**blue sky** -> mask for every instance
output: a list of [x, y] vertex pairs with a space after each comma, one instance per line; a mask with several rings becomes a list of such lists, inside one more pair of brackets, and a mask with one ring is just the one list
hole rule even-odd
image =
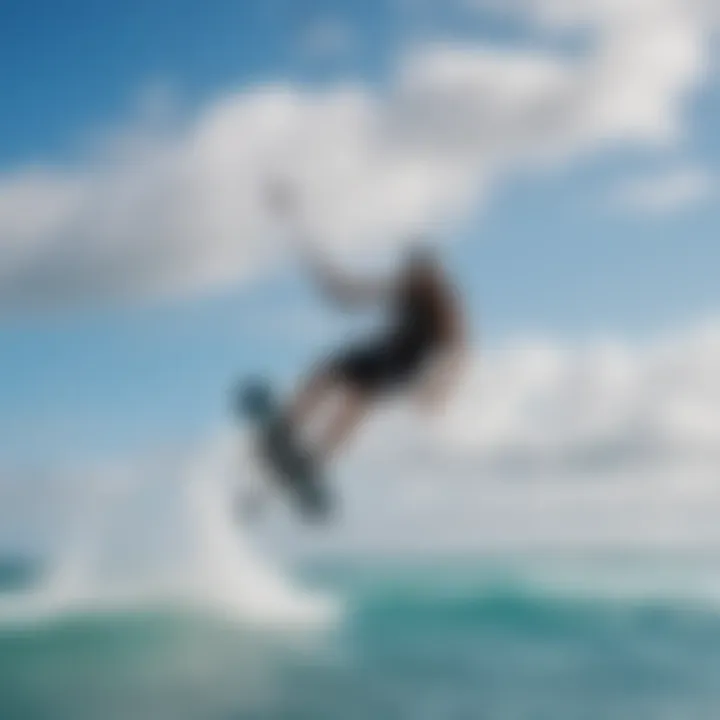
[[[381, 97], [406, 47], [440, 40], [447, 45], [561, 52], [568, 34], [544, 34], [517, 18], [426, 3], [422, 10], [388, 0], [298, 3], [288, 0], [102, 3], [70, 0], [61, 2], [9, 2], [0, 8], [0, 172], [10, 185], [30, 168], [59, 168], [67, 177], [86, 165], [97, 144], [141, 123], [143, 98], [172, 97], [171, 125], [190, 123], [226, 95], [238, 98], [271, 80], [309, 93], [316, 87], [328, 92], [350, 77]], [[489, 349], [511, 338], [538, 335], [579, 341], [598, 336], [645, 337], [687, 326], [717, 315], [720, 296], [718, 283], [720, 211], [715, 194], [720, 154], [717, 132], [720, 92], [714, 74], [706, 67], [681, 93], [680, 136], [671, 142], [646, 143], [614, 138], [552, 163], [549, 169], [510, 173], [443, 229], [450, 239], [447, 258], [468, 301], [476, 334]], [[0, 318], [1, 371], [0, 378], [0, 464], [7, 466], [60, 463], [187, 443], [211, 431], [225, 417], [228, 387], [239, 377], [262, 369], [288, 385], [320, 350], [343, 335], [338, 323], [324, 335], [283, 332], [282, 317], [299, 311], [311, 317], [324, 311], [298, 268], [291, 264], [244, 281], [210, 284], [160, 299], [124, 292], [110, 300], [83, 294], [81, 303], [63, 304], [63, 292], [38, 309], [11, 302]], [[703, 175], [706, 187], [666, 211], [611, 200], [633, 178], [653, 180], [688, 167]], [[327, 27], [340, 38], [338, 49], [308, 48], [303, 45], [317, 27]], [[9, 274], [0, 277], [12, 293], [15, 279]], [[281, 319], [263, 328], [262, 317]]]

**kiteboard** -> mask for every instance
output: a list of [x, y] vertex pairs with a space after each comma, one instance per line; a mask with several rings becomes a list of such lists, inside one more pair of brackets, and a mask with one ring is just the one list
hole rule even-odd
[[291, 424], [285, 416], [275, 393], [268, 382], [257, 380], [250, 380], [241, 384], [236, 399], [236, 412], [251, 425], [254, 432], [253, 444], [263, 475], [281, 489], [304, 519], [314, 521], [325, 519], [331, 509], [325, 482], [318, 464], [300, 442], [293, 431]]

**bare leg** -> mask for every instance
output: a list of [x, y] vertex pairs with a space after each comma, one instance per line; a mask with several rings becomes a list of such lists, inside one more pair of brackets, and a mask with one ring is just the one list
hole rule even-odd
[[358, 426], [369, 408], [370, 398], [366, 395], [349, 387], [341, 387], [339, 405], [336, 411], [331, 416], [325, 430], [320, 439], [318, 449], [320, 456], [324, 461], [332, 458], [332, 457]]
[[333, 388], [334, 381], [327, 369], [321, 367], [313, 373], [297, 393], [289, 405], [288, 417], [292, 426], [296, 428], [302, 427], [316, 409], [327, 397], [329, 393]]

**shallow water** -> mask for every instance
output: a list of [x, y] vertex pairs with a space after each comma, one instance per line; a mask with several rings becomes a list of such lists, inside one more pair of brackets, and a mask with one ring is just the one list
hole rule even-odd
[[[720, 613], [707, 598], [699, 600], [646, 585], [637, 580], [649, 563], [613, 573], [591, 572], [587, 566], [536, 565], [471, 560], [451, 563], [340, 564], [311, 571], [307, 576], [343, 597], [347, 613], [338, 625], [304, 630], [254, 627], [201, 612], [168, 608], [118, 613], [87, 613], [20, 624], [6, 621], [0, 634], [0, 717], [4, 720], [186, 719], [419, 719], [428, 718], [508, 720], [519, 718], [556, 720], [710, 718], [720, 717]], [[635, 592], [619, 577], [636, 578]]]

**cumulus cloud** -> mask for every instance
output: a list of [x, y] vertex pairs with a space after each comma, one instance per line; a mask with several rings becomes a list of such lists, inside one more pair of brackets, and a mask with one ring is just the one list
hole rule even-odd
[[413, 416], [389, 416], [372, 422], [340, 475], [349, 533], [354, 543], [412, 548], [470, 548], [556, 546], [684, 546], [720, 548], [720, 537], [714, 517], [720, 506], [720, 371], [720, 325], [709, 323], [689, 331], [642, 345], [609, 340], [576, 347], [548, 341], [524, 341], [488, 354], [470, 370], [455, 401], [440, 421], [426, 426]]
[[[265, 539], [281, 547], [306, 552], [432, 550], [596, 546], [688, 546], [720, 549], [720, 485], [720, 324], [711, 322], [694, 330], [642, 344], [603, 340], [582, 346], [543, 340], [523, 340], [484, 355], [470, 368], [453, 403], [438, 421], [426, 422], [402, 405], [371, 419], [339, 463], [327, 470], [339, 503], [340, 521], [319, 533], [305, 532], [271, 508]], [[257, 480], [255, 458], [233, 428], [203, 447], [170, 453], [164, 458], [131, 460], [120, 467], [14, 478], [7, 472], [0, 487], [3, 537], [31, 528], [52, 546], [51, 530], [59, 533], [86, 497], [110, 498], [113, 527], [121, 539], [124, 532], [132, 532], [141, 548], [147, 535], [182, 537], [182, 529], [161, 527], [185, 500], [185, 480], [201, 480], [230, 488]], [[225, 507], [231, 513], [231, 494]]]
[[245, 89], [216, 98], [180, 129], [152, 134], [125, 132], [109, 151], [70, 167], [32, 167], [6, 173], [0, 183], [0, 308], [56, 305], [87, 300], [115, 301], [192, 292], [228, 284], [275, 265], [284, 256], [259, 197], [263, 182], [273, 173], [289, 174], [303, 190], [307, 226], [335, 250], [386, 246], [422, 226], [458, 221], [508, 172], [534, 163], [566, 161], [606, 147], [608, 142], [668, 144], [682, 134], [684, 100], [704, 76], [711, 31], [708, 8], [678, 0], [589, 1], [535, 0], [508, 5], [522, 23], [534, 23], [538, 33], [583, 27], [590, 38], [581, 54], [511, 47], [502, 50], [477, 43], [421, 45], [402, 54], [384, 92], [359, 84], [314, 91], [286, 83]]
[[69, 300], [177, 293], [235, 281], [279, 258], [281, 251], [273, 242], [272, 226], [262, 203], [263, 184], [279, 165], [302, 186], [312, 228], [341, 246], [399, 234], [412, 223], [421, 223], [445, 206], [453, 195], [453, 183], [443, 184], [437, 167], [419, 158], [383, 156], [375, 137], [378, 104], [362, 89], [339, 90], [323, 95], [306, 95], [290, 88], [270, 87], [223, 98], [203, 112], [190, 127], [168, 138], [123, 143], [122, 148], [89, 165], [70, 170], [38, 169], [6, 177], [0, 188], [0, 233], [4, 258], [0, 279], [0, 301], [6, 307], [36, 303], [50, 305]]
[[432, 459], [432, 468], [465, 468], [498, 478], [600, 473], [604, 475], [633, 468], [666, 467], [670, 464], [708, 464], [720, 468], [720, 327], [717, 323], [710, 323], [681, 335], [636, 347], [617, 341], [598, 342], [580, 348], [546, 341], [526, 341], [489, 353], [468, 369], [459, 394], [431, 435], [404, 436], [404, 443], [393, 439], [392, 448], [386, 448], [383, 439], [390, 435], [385, 426], [367, 439], [378, 456], [386, 451], [417, 460], [419, 473]]
[[703, 168], [691, 167], [680, 167], [665, 172], [632, 179], [622, 184], [613, 192], [611, 200], [615, 206], [632, 212], [655, 215], [671, 213], [695, 206], [711, 198], [715, 189], [715, 180], [711, 174]]

